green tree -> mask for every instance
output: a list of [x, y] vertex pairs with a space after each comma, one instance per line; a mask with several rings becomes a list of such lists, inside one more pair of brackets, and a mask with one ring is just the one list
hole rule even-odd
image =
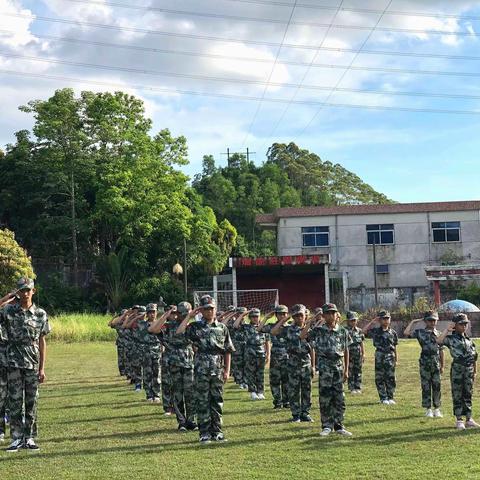
[[16, 242], [14, 233], [6, 229], [0, 229], [0, 295], [2, 296], [14, 289], [18, 279], [23, 276], [31, 278], [35, 278], [32, 266], [31, 261], [24, 249]]

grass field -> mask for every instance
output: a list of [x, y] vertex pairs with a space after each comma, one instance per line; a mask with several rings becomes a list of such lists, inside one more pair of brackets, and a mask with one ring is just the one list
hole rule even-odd
[[57, 341], [70, 343], [75, 342], [87, 342], [114, 341], [116, 334], [114, 330], [107, 325], [112, 317], [98, 314], [82, 313], [70, 313], [56, 316], [49, 319], [52, 329], [49, 339], [52, 341]]
[[[373, 381], [372, 349], [369, 344], [365, 375], [365, 393], [361, 396], [347, 396], [346, 426], [353, 432], [354, 437], [346, 439], [336, 436], [320, 439], [317, 385], [315, 378], [312, 414], [317, 422], [313, 424], [288, 424], [289, 411], [272, 411], [269, 392], [266, 401], [253, 403], [247, 399], [247, 394], [229, 382], [226, 388], [225, 411], [225, 430], [229, 443], [199, 446], [197, 433], [178, 434], [175, 419], [163, 417], [161, 407], [145, 403], [143, 394], [136, 394], [117, 376], [114, 345], [107, 343], [50, 343], [47, 364], [47, 383], [42, 387], [39, 416], [41, 452], [24, 451], [14, 454], [0, 453], [0, 477], [6, 479], [22, 477], [32, 479], [199, 479], [397, 479], [438, 478], [479, 479], [480, 475], [478, 456], [480, 448], [480, 431], [457, 432], [452, 427], [451, 402], [447, 374], [443, 386], [445, 419], [425, 419], [421, 408], [417, 364], [418, 348], [414, 341], [401, 341], [399, 354], [397, 406], [379, 406]], [[478, 385], [476, 386], [474, 411], [480, 414]]]

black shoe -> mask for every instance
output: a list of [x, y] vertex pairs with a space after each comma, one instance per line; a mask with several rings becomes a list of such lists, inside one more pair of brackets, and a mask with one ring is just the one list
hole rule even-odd
[[5, 451], [11, 453], [18, 452], [18, 450], [24, 447], [24, 443], [23, 439], [16, 439], [18, 440], [14, 440], [11, 444]]
[[314, 421], [311, 417], [311, 416], [307, 414], [308, 415], [301, 415], [300, 417], [300, 421], [303, 422], [314, 422]]
[[273, 409], [282, 409], [282, 405], [275, 405], [274, 404]]
[[290, 408], [290, 404], [288, 403], [284, 403], [283, 406], [283, 408], [288, 409]]
[[289, 421], [293, 423], [299, 423], [301, 421], [299, 416], [292, 416], [292, 417]]
[[187, 422], [186, 425], [187, 430], [191, 431], [195, 431], [198, 430], [198, 425], [194, 422]]
[[35, 441], [31, 438], [25, 441], [23, 448], [34, 451], [38, 451], [40, 448], [36, 445]]
[[201, 444], [210, 444], [212, 439], [211, 439], [210, 435], [206, 434], [200, 436], [199, 440]]
[[181, 424], [178, 427], [178, 431], [183, 433], [187, 432], [187, 427], [185, 425]]

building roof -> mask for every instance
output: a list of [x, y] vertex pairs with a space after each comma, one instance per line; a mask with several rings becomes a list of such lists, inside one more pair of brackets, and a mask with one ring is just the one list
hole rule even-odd
[[480, 201], [455, 201], [451, 202], [440, 202], [380, 204], [348, 205], [325, 207], [313, 206], [315, 207], [302, 207], [282, 208], [276, 209], [273, 213], [265, 214], [258, 214], [256, 217], [256, 223], [263, 224], [276, 224], [280, 218], [321, 216], [336, 215], [347, 215], [409, 213], [440, 212], [457, 211], [480, 210]]

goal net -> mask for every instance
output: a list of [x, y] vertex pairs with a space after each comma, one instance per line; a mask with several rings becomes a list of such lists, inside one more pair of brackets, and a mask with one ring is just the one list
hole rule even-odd
[[204, 295], [209, 295], [216, 299], [217, 309], [224, 311], [230, 306], [252, 308], [259, 308], [263, 314], [264, 313], [268, 312], [278, 305], [279, 300], [278, 289], [254, 289], [250, 290], [220, 290], [198, 291], [194, 291], [194, 300], [195, 306], [199, 306], [200, 298]]

